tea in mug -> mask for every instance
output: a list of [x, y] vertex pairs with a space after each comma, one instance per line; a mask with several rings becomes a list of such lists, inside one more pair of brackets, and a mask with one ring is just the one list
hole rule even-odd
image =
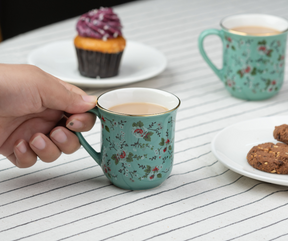
[[127, 103], [114, 106], [108, 109], [114, 112], [121, 113], [129, 115], [146, 115], [160, 113], [168, 111], [168, 109], [162, 106], [156, 104], [148, 103], [144, 103], [130, 102], [132, 103]]
[[240, 26], [238, 27], [232, 28], [228, 31], [230, 31], [237, 34], [237, 33], [241, 34], [241, 33], [246, 35], [257, 36], [263, 36], [276, 35], [281, 33], [281, 32], [275, 29], [267, 27], [259, 26]]

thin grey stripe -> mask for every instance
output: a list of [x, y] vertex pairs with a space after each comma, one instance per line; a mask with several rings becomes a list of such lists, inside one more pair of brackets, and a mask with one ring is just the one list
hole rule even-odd
[[[197, 194], [168, 203], [163, 205], [156, 208], [154, 208], [138, 213], [131, 216], [127, 217], [108, 223], [104, 225], [99, 226], [92, 229], [87, 230], [61, 239], [59, 240], [64, 240], [80, 234], [86, 233], [97, 229], [117, 223], [122, 221], [125, 220], [139, 216], [148, 212], [151, 212], [161, 208], [175, 204], [200, 195], [225, 187], [229, 186], [234, 184], [242, 178], [242, 176], [240, 176], [234, 181], [230, 183], [220, 186], [219, 187], [210, 189]], [[242, 194], [251, 190], [258, 185], [260, 185], [260, 183], [258, 183], [251, 188], [247, 190], [240, 193], [229, 196], [206, 204], [192, 209], [185, 212], [182, 212], [184, 213], [196, 210], [197, 209], [205, 207], [210, 205], [238, 195]], [[104, 240], [116, 237], [121, 235], [132, 231], [137, 230], [140, 228], [152, 225], [152, 224], [160, 222], [173, 217], [178, 216], [182, 214], [182, 213], [177, 215], [174, 215], [163, 219], [159, 221], [159, 220], [142, 226], [137, 228], [126, 231], [113, 236], [111, 236], [100, 240]]]
[[287, 102], [288, 100], [281, 100], [274, 102], [274, 103], [259, 107], [239, 113], [227, 116], [212, 120], [212, 121], [203, 122], [192, 126], [187, 127], [180, 129], [177, 130], [177, 132], [178, 132], [189, 129], [204, 125], [213, 123], [214, 122], [221, 120], [226, 119], [237, 116], [255, 111], [269, 107], [274, 106], [275, 104]]
[[280, 238], [284, 237], [288, 235], [288, 233], [284, 233], [286, 234], [283, 234], [274, 238], [269, 240], [270, 241], [276, 240]]
[[[90, 215], [84, 218], [77, 219], [68, 223], [63, 224], [56, 227], [52, 228], [36, 233], [26, 236], [15, 240], [21, 240], [19, 239], [31, 237], [51, 230], [57, 229], [64, 226], [84, 220], [88, 218], [92, 217], [118, 209], [121, 207], [126, 206], [139, 201], [142, 200], [168, 192], [188, 185], [194, 183], [216, 177], [220, 176], [228, 172], [230, 170], [228, 169], [223, 172], [219, 174], [212, 176], [211, 176], [186, 183], [176, 187], [165, 190], [162, 191], [157, 193], [148, 195], [146, 196], [124, 204], [118, 206], [98, 213], [96, 214]], [[57, 215], [70, 211], [75, 209], [75, 208], [67, 210], [63, 211], [62, 211], [56, 214], [47, 216], [44, 218], [37, 219], [14, 227], [0, 231], [0, 233], [6, 231], [31, 223], [37, 221], [51, 217]], [[84, 204], [86, 205], [81, 205], [76, 208], [89, 205], [96, 202], [91, 202], [89, 203]]]
[[[0, 207], [5, 206], [9, 204], [21, 201], [41, 195], [49, 193], [49, 192], [61, 189], [61, 188], [77, 184], [81, 182], [82, 182], [104, 176], [105, 175], [99, 175], [101, 176], [97, 176], [97, 177], [84, 180], [74, 183], [70, 184], [60, 187], [55, 188], [44, 192], [40, 193], [24, 198], [16, 200], [0, 206]], [[48, 205], [54, 203], [76, 196], [81, 195], [85, 193], [91, 192], [98, 189], [102, 188], [104, 187], [100, 187], [98, 188], [97, 188], [83, 192], [70, 196], [64, 198], [48, 203], [26, 210], [21, 211], [20, 213], [27, 212], [25, 211], [31, 210]], [[217, 161], [209, 165], [202, 166], [198, 168], [192, 170], [188, 172], [171, 175], [168, 178], [175, 175], [180, 175], [184, 174], [184, 175], [191, 172], [194, 172], [207, 167], [210, 167], [217, 163]], [[189, 159], [192, 160], [197, 159], [205, 155], [210, 153], [210, 150], [209, 152], [201, 155], [197, 157]], [[0, 220], [4, 218], [6, 218], [14, 215], [17, 213], [6, 216], [0, 218]], [[114, 195], [112, 196], [107, 197], [107, 199], [113, 197], [114, 197]], [[113, 184], [108, 185], [104, 186], [105, 187], [111, 186]], [[181, 163], [188, 162], [186, 161], [185, 161]], [[124, 194], [127, 192], [123, 193]]]
[[94, 166], [91, 166], [84, 168], [69, 172], [67, 172], [63, 174], [50, 178], [39, 181], [23, 186], [5, 191], [1, 193], [0, 194], [1, 195], [5, 194], [18, 190], [28, 187], [51, 180], [56, 179], [60, 177], [66, 176], [72, 174], [83, 171], [93, 168], [97, 167], [95, 166], [97, 165], [92, 165]]
[[[194, 222], [168, 231], [151, 237], [149, 239], [153, 239], [153, 238], [161, 236], [169, 233], [178, 230], [194, 225], [194, 224], [202, 222], [207, 220], [211, 218], [217, 217], [235, 210], [251, 205], [261, 201], [268, 197], [273, 195], [277, 193], [283, 192], [287, 192], [288, 190], [288, 189], [284, 190], [280, 190], [272, 192], [261, 198], [252, 202], [242, 205], [236, 207], [226, 211], [216, 214], [200, 220]], [[260, 213], [259, 215], [255, 215], [237, 222], [212, 230], [201, 235], [198, 235], [192, 238], [186, 239], [189, 240], [190, 240], [201, 237], [210, 233], [227, 227], [243, 221], [247, 220], [256, 216], [262, 215]], [[280, 206], [277, 207], [269, 210], [272, 211], [275, 209], [279, 208]], [[270, 211], [265, 211], [267, 212], [262, 212], [262, 214], [268, 212]], [[284, 204], [287, 205], [288, 203]], [[148, 239], [144, 239], [147, 240], [149, 240]]]
[[[11, 178], [4, 180], [3, 179], [0, 183], [3, 183], [4, 182], [13, 180], [19, 178], [40, 172], [44, 170], [47, 170], [59, 167], [60, 166], [67, 165], [71, 163], [75, 162], [88, 158], [90, 158], [90, 155], [89, 155], [79, 158], [76, 159], [68, 162], [58, 164], [54, 166], [46, 167], [48, 168], [39, 169], [39, 170], [28, 173], [21, 175]], [[3, 194], [1, 193], [0, 193], [1, 196]]]

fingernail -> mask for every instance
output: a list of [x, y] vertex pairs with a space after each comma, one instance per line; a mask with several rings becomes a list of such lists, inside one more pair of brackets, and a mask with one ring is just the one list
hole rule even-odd
[[38, 137], [35, 137], [31, 143], [31, 145], [32, 145], [36, 148], [40, 150], [43, 150], [46, 146], [46, 144], [44, 140], [41, 136], [36, 136]]
[[83, 94], [82, 99], [86, 102], [92, 103], [96, 105], [97, 99], [97, 97], [95, 96], [84, 95]]
[[66, 127], [69, 128], [73, 128], [73, 131], [75, 129], [79, 129], [83, 127], [84, 126], [82, 122], [78, 120], [73, 120], [69, 122]]
[[27, 149], [25, 143], [24, 145], [24, 141], [21, 141], [16, 147], [20, 152], [24, 154], [25, 152], [26, 154]]
[[58, 129], [54, 131], [51, 134], [51, 138], [55, 140], [57, 142], [61, 143], [65, 143], [67, 141], [67, 137], [65, 133], [60, 129]]

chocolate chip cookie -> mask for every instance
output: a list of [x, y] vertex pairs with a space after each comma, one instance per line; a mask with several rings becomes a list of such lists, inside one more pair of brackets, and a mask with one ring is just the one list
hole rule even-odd
[[275, 139], [284, 143], [288, 144], [288, 125], [286, 124], [282, 124], [284, 125], [276, 126], [275, 127], [273, 134], [273, 135]]
[[273, 144], [275, 143], [265, 143], [263, 144], [259, 144], [258, 146], [254, 146], [249, 152], [247, 155], [247, 159], [249, 164], [255, 168], [259, 170], [271, 173], [282, 174], [288, 174], [288, 145], [281, 143]]

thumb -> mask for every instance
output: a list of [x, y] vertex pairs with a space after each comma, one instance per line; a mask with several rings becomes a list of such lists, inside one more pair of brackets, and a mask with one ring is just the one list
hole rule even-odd
[[80, 89], [76, 87], [63, 82], [60, 80], [51, 76], [52, 77], [51, 81], [41, 81], [40, 86], [38, 86], [38, 91], [40, 95], [42, 102], [42, 106], [47, 108], [64, 111], [72, 114], [81, 113], [85, 112], [95, 107], [97, 100], [97, 96], [90, 96]]

